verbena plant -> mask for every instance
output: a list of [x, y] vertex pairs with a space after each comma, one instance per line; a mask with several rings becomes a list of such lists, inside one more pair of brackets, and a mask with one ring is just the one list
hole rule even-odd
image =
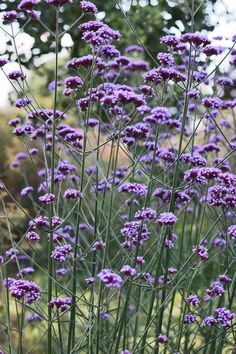
[[[63, 7], [69, 5], [72, 0], [47, 0], [49, 6], [55, 7], [55, 28], [46, 30], [55, 40], [55, 78], [48, 88], [52, 103], [50, 109], [43, 107], [34, 95], [34, 83], [27, 78], [20, 60], [18, 70], [9, 72], [7, 59], [1, 56], [0, 64], [3, 75], [7, 77], [18, 97], [15, 102], [21, 118], [14, 118], [9, 121], [13, 134], [19, 138], [24, 149], [11, 164], [11, 168], [19, 169], [26, 185], [16, 196], [11, 192], [6, 179], [1, 182], [1, 234], [6, 228], [9, 240], [2, 238], [1, 275], [2, 280], [1, 337], [2, 353], [108, 353], [112, 354], [147, 353], [234, 353], [235, 331], [234, 317], [236, 278], [235, 274], [236, 204], [236, 176], [233, 169], [236, 136], [235, 99], [226, 98], [234, 81], [222, 75], [220, 69], [223, 62], [228, 59], [233, 67], [236, 63], [235, 38], [232, 38], [231, 49], [220, 46], [220, 37], [210, 40], [203, 34], [194, 32], [194, 15], [197, 11], [193, 1], [190, 11], [192, 17], [191, 31], [180, 36], [168, 35], [159, 39], [166, 51], [158, 53], [156, 58], [150, 57], [125, 13], [124, 17], [136, 35], [138, 44], [131, 44], [123, 54], [112, 44], [123, 40], [119, 32], [96, 20], [85, 22], [87, 13], [96, 15], [97, 10], [94, 4], [84, 1], [80, 3], [81, 16], [71, 25], [63, 26]], [[36, 0], [21, 0], [16, 11], [6, 11], [3, 15], [4, 25], [2, 29], [15, 48], [16, 58], [19, 58], [16, 40], [21, 30], [15, 24], [20, 16], [26, 16], [25, 27], [38, 20], [38, 26], [45, 26], [43, 20], [47, 13], [38, 13]], [[65, 64], [69, 74], [64, 79], [59, 72], [59, 58], [58, 43], [75, 25], [92, 54], [72, 59]], [[10, 201], [25, 215], [24, 231], [16, 229], [16, 219], [9, 210]], [[29, 198], [30, 208], [24, 209], [24, 198]], [[144, 51], [149, 57], [151, 64], [141, 58]], [[28, 183], [33, 174], [36, 181], [33, 186]]]

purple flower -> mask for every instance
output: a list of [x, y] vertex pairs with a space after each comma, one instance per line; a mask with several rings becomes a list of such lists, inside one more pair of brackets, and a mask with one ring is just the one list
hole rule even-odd
[[188, 303], [196, 307], [200, 305], [200, 301], [198, 297], [197, 296], [197, 295], [192, 294], [194, 295], [189, 295], [186, 299]]
[[83, 194], [78, 190], [74, 189], [68, 189], [64, 192], [63, 197], [63, 198], [68, 199], [72, 199], [83, 198]]
[[43, 204], [46, 204], [47, 205], [51, 203], [55, 200], [55, 195], [51, 193], [47, 193], [44, 195], [39, 197], [39, 201]]
[[146, 225], [141, 221], [128, 221], [130, 222], [126, 222], [124, 226], [121, 230], [121, 234], [129, 239], [128, 244], [125, 244], [125, 246], [130, 246], [128, 247], [135, 246], [139, 243], [140, 244], [142, 244], [148, 239], [149, 235], [148, 229]]
[[138, 45], [131, 45], [125, 48], [125, 50], [126, 53], [136, 52], [140, 52], [140, 53], [144, 52], [144, 51], [143, 47], [142, 47]]
[[196, 316], [190, 313], [188, 314], [186, 314], [184, 318], [184, 324], [191, 324], [195, 322], [196, 320]]
[[200, 245], [198, 246], [194, 246], [193, 249], [193, 253], [196, 253], [200, 259], [204, 261], [208, 259], [209, 256], [208, 253], [207, 249], [204, 246]]
[[228, 229], [228, 234], [230, 238], [235, 239], [236, 239], [236, 225], [231, 225]]
[[8, 123], [9, 126], [16, 127], [20, 122], [20, 118], [13, 118], [15, 119], [11, 119]]
[[145, 263], [145, 261], [143, 257], [141, 256], [137, 256], [136, 260], [136, 264], [139, 265], [141, 265]]
[[47, 3], [51, 5], [58, 6], [58, 7], [62, 6], [66, 4], [72, 4], [73, 2], [73, 0], [46, 0]]
[[157, 60], [162, 64], [160, 65], [166, 66], [170, 66], [174, 65], [174, 60], [173, 56], [169, 53], [165, 53], [161, 52], [157, 54]]
[[82, 11], [82, 12], [86, 13], [90, 13], [95, 14], [97, 13], [97, 8], [92, 2], [88, 1], [81, 1], [80, 3], [80, 7]]
[[68, 297], [69, 298], [56, 298], [53, 300], [52, 300], [48, 303], [48, 307], [53, 308], [54, 308], [54, 306], [58, 309], [62, 310], [60, 311], [62, 312], [66, 311], [69, 307], [71, 305], [72, 299]]
[[40, 238], [39, 234], [34, 231], [30, 231], [26, 233], [25, 237], [30, 241], [31, 241], [35, 242], [40, 240]]
[[43, 321], [44, 319], [43, 317], [35, 313], [30, 316], [26, 317], [26, 322], [32, 322], [39, 321]]
[[31, 99], [27, 98], [20, 98], [15, 101], [15, 106], [19, 108], [23, 108], [30, 104], [32, 101]]
[[17, 276], [20, 277], [21, 275], [24, 276], [28, 274], [31, 274], [35, 272], [35, 269], [32, 267], [26, 267], [22, 269], [18, 272], [20, 273], [17, 273]]
[[18, 9], [21, 10], [30, 10], [36, 5], [38, 1], [36, 0], [21, 0], [21, 1], [18, 6]]
[[207, 295], [205, 297], [205, 301], [209, 301], [213, 299], [215, 297], [219, 297], [223, 295], [225, 291], [221, 283], [219, 282], [213, 282], [207, 290], [206, 289]]
[[85, 279], [86, 284], [88, 284], [89, 285], [94, 283], [95, 279], [94, 277], [89, 277]]
[[156, 222], [160, 225], [174, 225], [177, 221], [177, 217], [171, 212], [163, 212], [165, 213], [161, 213], [158, 218]]
[[126, 276], [130, 276], [132, 277], [136, 275], [136, 270], [130, 266], [129, 265], [125, 265], [121, 268], [120, 272], [124, 274]]
[[22, 71], [16, 70], [11, 72], [8, 75], [9, 79], [14, 80], [19, 80], [17, 79], [25, 80], [26, 76]]
[[221, 283], [226, 284], [230, 282], [231, 280], [232, 279], [228, 276], [224, 274], [220, 275], [219, 274], [219, 279]]
[[0, 68], [4, 67], [8, 62], [8, 60], [2, 57], [0, 57]]
[[64, 277], [69, 271], [68, 269], [64, 268], [60, 268], [56, 270], [56, 273], [59, 274], [59, 275]]
[[168, 343], [169, 340], [168, 337], [162, 334], [159, 334], [157, 338], [157, 343], [160, 344], [164, 344]]
[[81, 24], [79, 28], [82, 32], [82, 39], [87, 43], [96, 48], [101, 47], [99, 46], [109, 44], [114, 40], [118, 40], [120, 37], [120, 33], [117, 31], [112, 30], [110, 27], [102, 22], [94, 21], [89, 21], [89, 22]]
[[140, 220], [146, 220], [144, 221], [150, 220], [156, 218], [156, 211], [150, 208], [145, 208], [143, 207], [142, 209], [137, 211], [135, 214], [135, 219]]
[[216, 97], [205, 97], [207, 98], [203, 98], [201, 102], [206, 108], [221, 108], [222, 106], [222, 100], [220, 98]]
[[40, 296], [41, 290], [40, 288], [35, 282], [26, 280], [16, 280], [14, 279], [9, 286], [10, 293], [13, 297], [18, 299], [19, 300], [25, 297], [26, 295], [26, 303], [30, 304], [38, 300]]
[[21, 195], [22, 196], [26, 196], [33, 191], [33, 187], [32, 186], [28, 186], [24, 188], [21, 190], [20, 196]]
[[125, 349], [121, 351], [120, 354], [132, 354], [132, 352], [131, 352], [127, 349]]
[[208, 316], [204, 318], [202, 325], [208, 327], [214, 326], [217, 322], [215, 318], [212, 316]]
[[6, 11], [3, 15], [3, 20], [8, 22], [12, 22], [16, 21], [19, 17], [19, 15], [16, 11], [12, 10], [13, 11]]
[[117, 288], [121, 287], [123, 281], [121, 277], [117, 274], [112, 271], [113, 270], [108, 269], [104, 269], [96, 276], [98, 276], [100, 280], [104, 283], [106, 287], [110, 288], [111, 287]]
[[104, 249], [106, 244], [104, 243], [106, 242], [104, 242], [100, 240], [101, 241], [98, 241], [94, 242], [92, 249], [95, 251], [97, 250], [101, 250]]
[[26, 153], [20, 152], [16, 154], [16, 159], [18, 160], [22, 160], [27, 158], [28, 156]]
[[119, 192], [130, 193], [137, 195], [144, 196], [147, 194], [147, 186], [145, 184], [133, 182], [134, 183], [130, 182], [131, 183], [127, 183], [120, 186], [118, 190]]
[[209, 44], [210, 44], [210, 40], [205, 36], [199, 33], [186, 33], [182, 35], [180, 39], [183, 42], [187, 42], [193, 44], [197, 46], [205, 46]]
[[73, 77], [69, 77], [64, 80], [65, 91], [64, 92], [65, 95], [69, 95], [72, 91], [76, 91], [77, 90], [83, 85], [83, 82], [79, 76], [71, 76]]
[[73, 249], [71, 245], [69, 244], [65, 244], [67, 245], [59, 246], [58, 246], [52, 251], [51, 256], [54, 260], [61, 263], [65, 261], [66, 261], [67, 257], [68, 254], [72, 252]]
[[215, 311], [215, 317], [216, 321], [222, 325], [224, 327], [229, 327], [231, 324], [232, 319], [234, 318], [234, 314], [229, 310], [225, 308], [217, 308]]
[[234, 84], [233, 80], [230, 78], [222, 76], [222, 77], [217, 78], [216, 82], [220, 85], [225, 86], [233, 86]]

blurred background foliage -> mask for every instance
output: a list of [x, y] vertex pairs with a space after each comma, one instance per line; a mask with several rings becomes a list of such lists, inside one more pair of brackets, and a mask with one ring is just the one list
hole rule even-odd
[[[99, 10], [98, 17], [115, 29], [120, 31], [123, 37], [119, 48], [121, 51], [127, 46], [131, 44], [139, 44], [137, 37], [132, 30], [131, 26], [136, 30], [139, 37], [142, 42], [151, 54], [155, 56], [160, 49], [159, 38], [164, 35], [172, 31], [178, 30], [187, 32], [191, 30], [190, 21], [190, 8], [192, 5], [192, 0], [121, 0], [120, 2], [113, 0], [106, 1], [100, 0], [95, 0], [94, 2]], [[26, 56], [24, 52], [21, 56], [21, 60], [24, 65], [30, 68], [34, 59], [46, 54], [51, 50], [53, 51], [53, 38], [38, 21], [31, 20], [24, 28], [24, 32], [34, 39], [33, 52]], [[88, 49], [81, 40], [81, 33], [76, 25], [67, 37], [61, 40], [60, 49], [66, 48], [70, 57], [78, 56], [87, 53]], [[210, 0], [206, 1], [198, 0], [194, 0], [194, 7], [196, 10], [194, 30], [207, 30], [212, 28], [207, 17], [207, 3], [216, 3], [216, 0]], [[79, 2], [78, 0], [69, 6], [64, 6], [61, 10], [61, 20], [63, 28], [66, 29], [81, 15], [79, 7]], [[55, 12], [53, 7], [48, 6], [45, 1], [41, 1], [37, 7], [43, 13], [48, 15], [42, 18], [47, 27], [53, 31], [55, 26]], [[0, 8], [2, 12], [6, 9], [15, 11], [18, 1], [2, 0]], [[7, 51], [10, 56], [14, 51], [9, 41]], [[20, 21], [20, 26], [25, 25], [27, 19], [24, 16]], [[84, 22], [89, 19], [87, 14]]]

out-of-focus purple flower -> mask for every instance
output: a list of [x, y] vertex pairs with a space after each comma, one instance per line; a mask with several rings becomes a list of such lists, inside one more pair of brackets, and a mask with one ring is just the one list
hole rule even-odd
[[15, 106], [18, 108], [23, 108], [30, 104], [32, 101], [31, 99], [27, 98], [20, 98], [15, 101]]
[[219, 282], [214, 282], [212, 283], [211, 283], [210, 287], [206, 290], [207, 294], [204, 299], [206, 300], [204, 301], [211, 301], [213, 298], [222, 296], [225, 292], [225, 291], [221, 283]]
[[144, 51], [143, 47], [142, 47], [138, 45], [131, 45], [125, 48], [125, 50], [126, 53], [136, 52], [140, 52], [140, 53], [144, 52]]
[[94, 283], [95, 279], [94, 277], [89, 277], [85, 279], [86, 284], [88, 284], [89, 285]]
[[30, 231], [26, 233], [25, 237], [30, 241], [31, 241], [35, 242], [40, 240], [40, 238], [39, 234], [34, 231]]
[[44, 195], [39, 197], [39, 201], [43, 204], [46, 204], [47, 205], [51, 203], [55, 200], [55, 195], [51, 193], [47, 193]]
[[95, 251], [97, 250], [101, 250], [104, 249], [106, 244], [104, 243], [106, 242], [104, 242], [100, 240], [101, 241], [98, 241], [94, 242], [92, 249]]
[[103, 320], [108, 321], [109, 320], [111, 315], [109, 313], [105, 313], [101, 312], [100, 315]]
[[228, 234], [230, 238], [235, 239], [236, 239], [236, 225], [231, 225], [228, 229]]
[[164, 344], [168, 343], [169, 340], [168, 337], [163, 334], [159, 334], [157, 338], [157, 343], [160, 344]]
[[11, 72], [8, 75], [9, 79], [14, 80], [19, 80], [17, 79], [25, 80], [26, 76], [23, 72], [18, 70], [15, 70]]
[[207, 98], [203, 98], [202, 101], [201, 101], [203, 105], [207, 108], [221, 108], [222, 106], [222, 100], [220, 98], [216, 97], [205, 97]]
[[68, 4], [72, 4], [73, 2], [73, 0], [45, 0], [48, 4], [53, 5], [58, 7]]
[[100, 280], [104, 283], [106, 287], [110, 288], [111, 287], [117, 288], [121, 287], [123, 281], [121, 277], [117, 274], [112, 271], [113, 270], [108, 269], [104, 269], [97, 275]]
[[4, 21], [9, 22], [13, 22], [17, 21], [18, 18], [19, 20], [19, 15], [16, 11], [12, 10], [13, 11], [8, 11], [4, 12], [3, 16], [2, 17]]
[[204, 261], [208, 259], [209, 255], [207, 250], [204, 246], [200, 245], [198, 246], [194, 246], [193, 249], [193, 253], [197, 254], [197, 255], [200, 259]]
[[221, 283], [225, 284], [229, 283], [232, 279], [228, 276], [225, 274], [221, 274], [220, 276], [219, 274], [219, 279]]
[[125, 265], [121, 268], [120, 272], [126, 276], [130, 276], [132, 277], [136, 275], [136, 270], [129, 265]]
[[20, 122], [20, 118], [16, 118], [18, 117], [15, 118], [10, 120], [8, 123], [9, 126], [16, 127]]
[[63, 198], [68, 199], [72, 199], [83, 198], [83, 194], [78, 190], [74, 189], [69, 189], [65, 191], [63, 195]]
[[18, 160], [22, 160], [27, 158], [28, 156], [26, 153], [20, 152], [16, 154], [16, 159]]
[[56, 273], [59, 275], [64, 277], [69, 271], [68, 269], [64, 268], [60, 268], [56, 270]]
[[36, 313], [35, 313], [30, 316], [26, 317], [26, 322], [32, 322], [43, 321], [44, 319], [44, 318]]
[[26, 196], [33, 191], [33, 187], [32, 186], [28, 186], [24, 188], [21, 190], [20, 196], [21, 195], [22, 196]]
[[184, 324], [191, 324], [195, 322], [196, 320], [196, 316], [194, 314], [188, 313], [190, 314], [186, 314], [184, 318]]
[[218, 77], [216, 81], [219, 85], [226, 86], [233, 86], [234, 84], [233, 80], [230, 78], [222, 76], [223, 77]]
[[131, 352], [127, 349], [125, 349], [121, 351], [120, 354], [132, 354], [132, 352]]
[[30, 156], [31, 155], [36, 155], [38, 153], [39, 149], [37, 148], [33, 148], [29, 149]]
[[20, 10], [27, 11], [25, 10], [30, 10], [37, 4], [38, 0], [21, 0], [18, 6], [18, 9]]
[[143, 257], [141, 256], [137, 256], [136, 260], [136, 264], [139, 265], [141, 265], [145, 263], [145, 261]]
[[4, 67], [8, 62], [8, 60], [6, 58], [0, 57], [0, 68]]

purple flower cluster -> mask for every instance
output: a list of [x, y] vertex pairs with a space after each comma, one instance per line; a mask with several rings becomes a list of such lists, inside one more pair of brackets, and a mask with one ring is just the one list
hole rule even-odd
[[26, 302], [26, 303], [30, 304], [33, 302], [37, 301], [40, 297], [41, 293], [41, 289], [40, 288], [35, 282], [26, 280], [17, 280], [13, 279], [9, 285], [10, 294], [15, 298], [19, 300], [23, 299], [25, 296]]
[[73, 249], [71, 245], [69, 244], [67, 244], [63, 246], [57, 246], [52, 252], [51, 257], [56, 261], [61, 263], [66, 261], [68, 254], [70, 254], [71, 253]]
[[98, 278], [104, 283], [107, 288], [120, 288], [123, 282], [122, 278], [117, 274], [112, 271], [113, 270], [107, 269], [103, 269], [102, 271], [97, 274]]

